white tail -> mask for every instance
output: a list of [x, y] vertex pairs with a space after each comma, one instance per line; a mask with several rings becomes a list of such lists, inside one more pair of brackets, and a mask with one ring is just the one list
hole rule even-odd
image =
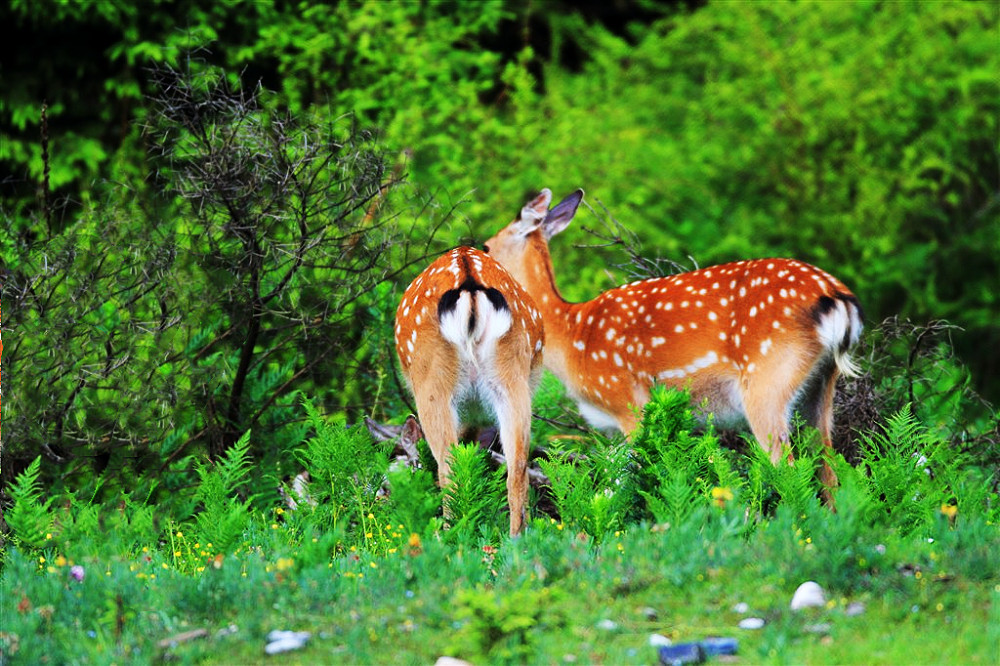
[[[586, 419], [598, 427], [616, 427], [628, 434], [638, 425], [635, 409], [647, 403], [651, 384], [660, 383], [690, 389], [694, 405], [704, 404], [724, 424], [745, 419], [774, 464], [783, 457], [796, 405], [807, 422], [818, 429], [826, 447], [831, 451], [832, 405], [837, 375], [856, 373], [848, 354], [862, 331], [862, 313], [856, 297], [839, 280], [815, 267], [789, 258], [739, 261], [662, 278], [649, 279], [614, 288], [585, 303], [566, 303], [557, 290], [547, 241], [570, 223], [584, 195], [580, 189], [549, 211], [551, 192], [546, 189], [522, 209], [520, 216], [487, 242], [485, 250], [523, 284], [539, 306], [547, 333], [545, 365], [564, 383]], [[820, 477], [829, 489], [838, 483], [826, 460]]]
[[439, 484], [445, 488], [450, 478], [449, 449], [457, 441], [459, 425], [458, 408], [463, 399], [476, 398], [495, 412], [507, 466], [507, 483], [511, 536], [520, 532], [524, 526], [528, 486], [527, 463], [530, 441], [531, 391], [541, 367], [544, 338], [542, 318], [532, 299], [503, 267], [479, 250], [462, 246], [443, 255], [422, 272], [407, 288], [396, 314], [395, 343], [402, 370], [415, 395], [420, 423], [438, 466]]

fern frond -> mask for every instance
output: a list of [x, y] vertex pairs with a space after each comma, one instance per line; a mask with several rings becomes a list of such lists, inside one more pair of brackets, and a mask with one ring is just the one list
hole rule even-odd
[[42, 488], [39, 482], [40, 470], [40, 457], [37, 458], [20, 474], [16, 478], [9, 491], [13, 504], [6, 514], [5, 518], [15, 540], [30, 547], [39, 548], [43, 547], [46, 541], [46, 535], [51, 529], [54, 519], [50, 513], [50, 509], [55, 497], [42, 501]]

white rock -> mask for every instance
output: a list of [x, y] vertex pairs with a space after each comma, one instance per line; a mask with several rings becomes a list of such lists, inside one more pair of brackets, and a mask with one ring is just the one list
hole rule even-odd
[[612, 620], [608, 619], [603, 619], [597, 623], [597, 628], [608, 631], [613, 631], [618, 629], [618, 624]]
[[652, 633], [649, 638], [649, 645], [653, 647], [663, 647], [670, 646], [673, 642], [667, 637], [657, 633]]
[[741, 614], [746, 614], [749, 610], [749, 605], [745, 602], [739, 602], [733, 606], [732, 611]]
[[852, 617], [861, 615], [865, 613], [866, 607], [864, 603], [860, 602], [851, 602], [845, 609], [845, 613], [848, 617]]
[[268, 643], [265, 647], [266, 654], [277, 654], [303, 648], [311, 635], [309, 632], [282, 631], [277, 630], [270, 632], [267, 636]]
[[741, 620], [738, 625], [742, 629], [753, 630], [762, 629], [765, 625], [765, 619], [754, 617], [749, 617]]
[[807, 581], [799, 586], [795, 592], [791, 601], [790, 606], [791, 610], [798, 610], [809, 607], [821, 607], [825, 605], [826, 601], [824, 590], [820, 585], [813, 581]]
[[470, 662], [460, 659], [448, 656], [441, 656], [436, 661], [434, 666], [472, 666]]

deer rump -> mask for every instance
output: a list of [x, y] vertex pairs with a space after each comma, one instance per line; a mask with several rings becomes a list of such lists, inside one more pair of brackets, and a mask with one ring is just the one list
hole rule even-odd
[[493, 367], [497, 343], [512, 327], [512, 316], [507, 301], [499, 290], [479, 284], [469, 275], [460, 286], [445, 292], [438, 303], [438, 314], [439, 326], [442, 336], [456, 348], [463, 374], [459, 379], [459, 386], [454, 395], [455, 402], [459, 402], [479, 396], [484, 404], [493, 404], [498, 388], [499, 378], [492, 376], [488, 369]]

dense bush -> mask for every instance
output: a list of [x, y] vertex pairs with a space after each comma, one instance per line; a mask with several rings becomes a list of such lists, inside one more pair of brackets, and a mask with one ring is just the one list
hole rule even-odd
[[[920, 357], [903, 342], [865, 342], [872, 373], [869, 388], [892, 399], [870, 401], [885, 417], [909, 401], [922, 424], [989, 464], [996, 463], [996, 417], [986, 407], [971, 414], [970, 385], [995, 398], [1000, 210], [997, 204], [998, 7], [983, 3], [719, 3], [693, 9], [640, 1], [598, 18], [561, 4], [561, 13], [521, 2], [273, 4], [188, 1], [147, 11], [98, 3], [9, 3], [0, 14], [16, 36], [4, 44], [6, 94], [0, 105], [2, 192], [0, 248], [6, 332], [3, 479], [8, 483], [41, 452], [40, 475], [56, 489], [176, 501], [179, 517], [196, 509], [189, 489], [205, 459], [220, 460], [248, 429], [257, 484], [274, 500], [276, 480], [299, 470], [298, 447], [309, 431], [298, 408], [300, 391], [347, 423], [369, 414], [400, 420], [407, 400], [387, 344], [398, 291], [425, 258], [445, 246], [490, 234], [543, 185], [562, 191], [581, 186], [609, 208], [580, 226], [615, 217], [645, 243], [644, 255], [707, 262], [770, 254], [795, 254], [834, 272], [854, 288], [869, 312], [869, 328], [891, 313], [923, 321], [946, 317], [961, 328]], [[569, 298], [583, 298], [628, 277], [613, 250], [581, 251], [568, 233], [554, 248], [559, 279]], [[629, 494], [606, 495], [607, 479], [597, 474], [586, 489], [560, 486], [595, 531], [615, 514], [613, 497], [651, 497], [664, 482], [678, 493], [695, 488], [689, 479], [645, 479]], [[549, 381], [538, 409], [553, 420], [536, 426], [537, 437], [563, 431], [570, 420]], [[968, 360], [971, 375], [950, 357], [949, 342]], [[594, 449], [618, 464], [612, 441]], [[421, 522], [430, 510], [418, 506], [405, 520]]]

